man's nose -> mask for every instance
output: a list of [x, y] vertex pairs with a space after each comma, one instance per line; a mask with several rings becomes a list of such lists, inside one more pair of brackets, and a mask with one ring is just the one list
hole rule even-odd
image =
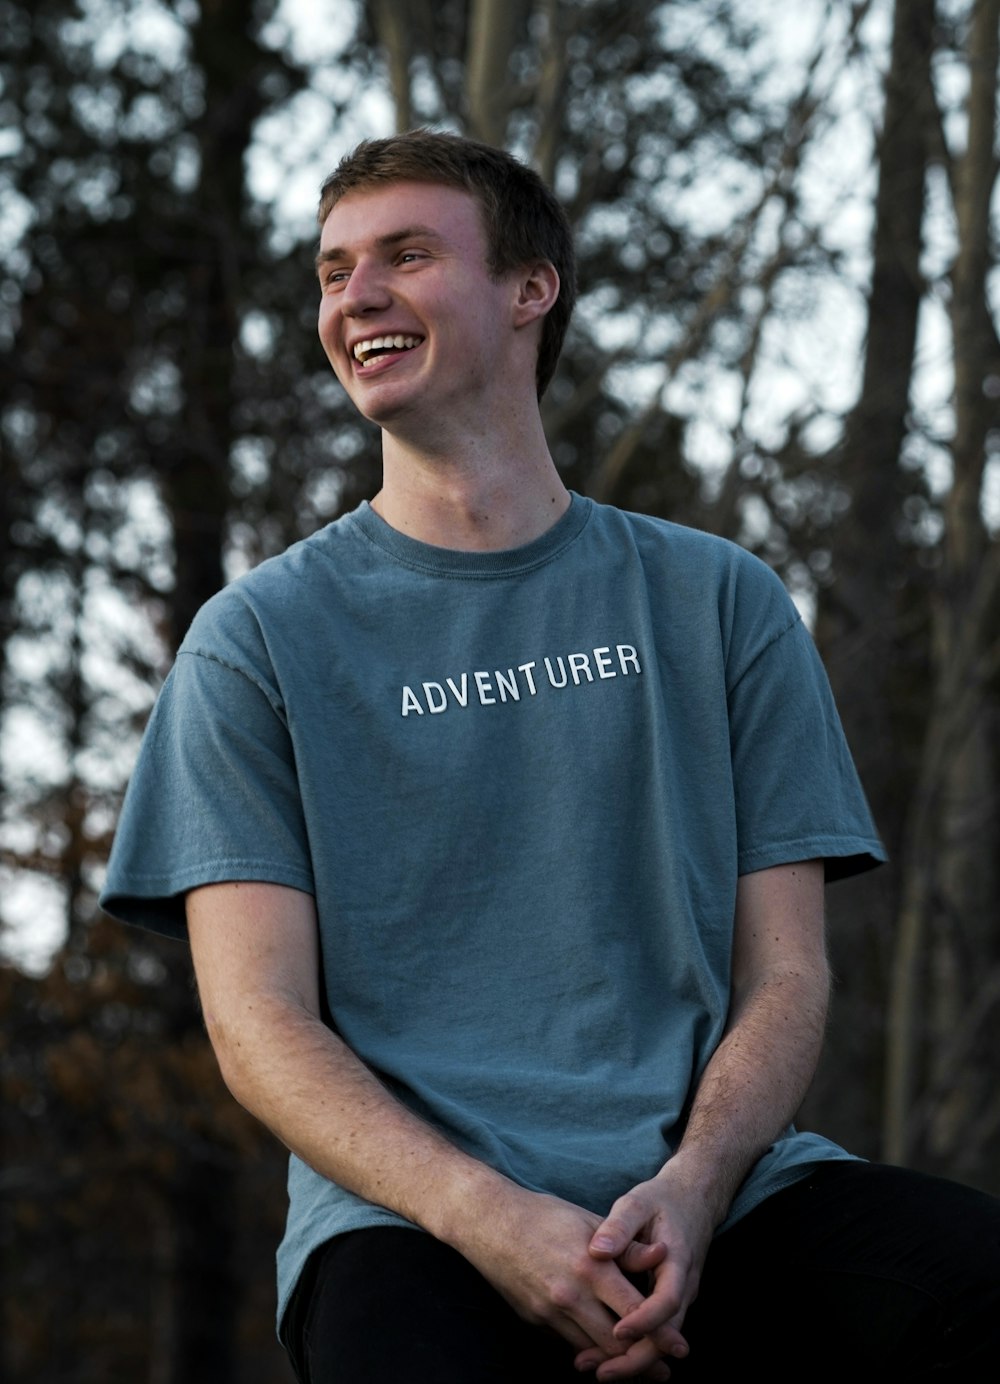
[[383, 266], [360, 260], [353, 268], [342, 295], [341, 308], [344, 315], [355, 316], [387, 308], [391, 299], [386, 275]]

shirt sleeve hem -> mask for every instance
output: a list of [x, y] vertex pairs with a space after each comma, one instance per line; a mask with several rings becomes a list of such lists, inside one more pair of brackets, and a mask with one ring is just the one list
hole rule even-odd
[[792, 839], [741, 850], [737, 858], [738, 875], [753, 873], [773, 866], [811, 859], [823, 859], [826, 867], [826, 878], [829, 882], [864, 872], [886, 862], [887, 855], [880, 841], [875, 837], [826, 835]]
[[259, 882], [291, 887], [310, 894], [316, 893], [311, 872], [280, 863], [262, 862], [234, 857], [206, 863], [167, 874], [133, 874], [106, 886], [100, 897], [100, 906], [108, 915], [122, 922], [179, 939], [187, 938], [184, 899], [187, 892], [203, 885], [232, 882]]

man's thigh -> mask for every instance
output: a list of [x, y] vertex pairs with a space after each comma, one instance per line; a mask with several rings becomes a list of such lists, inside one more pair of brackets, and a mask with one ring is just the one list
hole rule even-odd
[[754, 1364], [772, 1381], [895, 1379], [996, 1383], [1000, 1371], [1000, 1201], [959, 1184], [891, 1166], [833, 1162], [769, 1199], [716, 1241], [708, 1255], [698, 1300], [690, 1310], [684, 1330], [692, 1349], [689, 1359], [672, 1366], [676, 1384], [733, 1377]]
[[313, 1255], [286, 1316], [285, 1331], [289, 1351], [302, 1384], [446, 1384], [506, 1384], [523, 1379], [579, 1384], [571, 1346], [546, 1329], [527, 1324], [460, 1254], [420, 1231], [391, 1227], [376, 1227], [337, 1236]]

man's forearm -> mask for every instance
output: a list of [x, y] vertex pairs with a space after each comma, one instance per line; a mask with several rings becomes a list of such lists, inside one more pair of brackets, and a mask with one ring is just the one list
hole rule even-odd
[[664, 1170], [673, 1179], [680, 1178], [704, 1199], [716, 1224], [724, 1220], [736, 1191], [757, 1160], [792, 1121], [811, 1083], [822, 1046], [829, 982], [824, 974], [778, 973], [761, 981], [741, 999], [723, 1039], [702, 1076], [681, 1143]]
[[235, 882], [194, 890], [187, 898], [189, 935], [206, 1026], [225, 1081], [237, 1099], [295, 1153], [325, 1177], [448, 1240], [466, 1200], [483, 1194], [482, 1182], [502, 1181], [498, 1175], [469, 1157], [398, 1101], [343, 1041], [320, 1020], [320, 956], [314, 903], [309, 895], [279, 886]]
[[311, 1014], [284, 1001], [258, 997], [254, 1005], [253, 1023], [230, 1031], [206, 1014], [207, 1026], [226, 1081], [234, 1096], [290, 1149], [323, 1176], [370, 1201], [383, 1205], [450, 1243], [467, 1214], [467, 1208], [486, 1196], [493, 1183], [504, 1182], [500, 1175], [462, 1151], [401, 1103], [337, 1035]]
[[697, 1087], [683, 1139], [663, 1172], [673, 1180], [682, 1179], [704, 1199], [716, 1224], [725, 1218], [734, 1195], [753, 1164], [792, 1121], [811, 1083], [822, 1047], [830, 985], [823, 938], [823, 864], [817, 860], [764, 870], [739, 880], [734, 931], [733, 974], [730, 1016], [723, 1039], [708, 1064]]

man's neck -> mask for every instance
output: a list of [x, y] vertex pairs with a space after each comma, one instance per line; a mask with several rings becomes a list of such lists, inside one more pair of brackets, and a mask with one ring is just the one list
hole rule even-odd
[[569, 495], [558, 474], [542, 435], [521, 441], [528, 449], [493, 451], [483, 446], [481, 439], [469, 443], [460, 456], [420, 453], [383, 434], [384, 460], [383, 488], [372, 502], [373, 509], [393, 528], [430, 545], [465, 551], [494, 551], [519, 547], [539, 537], [556, 523], [570, 504]]

